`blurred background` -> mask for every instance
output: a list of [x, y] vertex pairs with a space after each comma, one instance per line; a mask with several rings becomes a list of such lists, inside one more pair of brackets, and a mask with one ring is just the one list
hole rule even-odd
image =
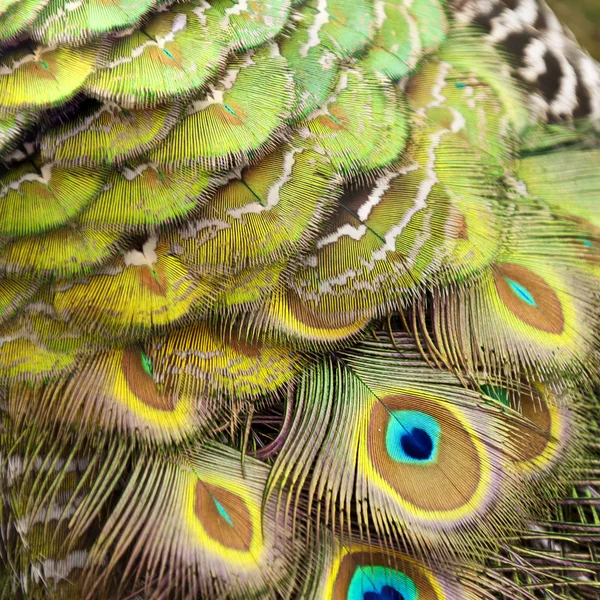
[[600, 0], [545, 0], [553, 9], [561, 21], [570, 28], [579, 41], [588, 51], [593, 56], [600, 61]]

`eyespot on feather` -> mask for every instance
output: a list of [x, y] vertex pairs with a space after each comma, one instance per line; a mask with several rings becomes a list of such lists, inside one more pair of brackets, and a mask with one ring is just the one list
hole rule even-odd
[[254, 534], [250, 512], [243, 497], [221, 487], [211, 485], [198, 480], [195, 491], [196, 496], [195, 511], [196, 516], [209, 536], [223, 547], [238, 551], [250, 551]]
[[[162, 567], [166, 589], [188, 589], [193, 597], [215, 597], [226, 589], [228, 596], [237, 598], [274, 597], [277, 592], [290, 592], [290, 571], [300, 556], [285, 521], [277, 518], [273, 502], [264, 500], [263, 495], [269, 472], [268, 466], [248, 456], [243, 457], [233, 449], [217, 444], [207, 444], [185, 449], [174, 462], [155, 455], [136, 461], [133, 474], [122, 496], [129, 500], [121, 502], [102, 531], [92, 557], [89, 581], [104, 574], [103, 559], [114, 552], [128, 551], [132, 559], [131, 566], [138, 575]], [[136, 515], [142, 497], [146, 511], [142, 517]]]
[[472, 597], [462, 586], [459, 579], [436, 569], [406, 554], [360, 544], [343, 544], [335, 542], [329, 565], [322, 576], [319, 591], [313, 598], [326, 598], [332, 600], [466, 600]]
[[497, 292], [504, 305], [519, 319], [530, 326], [548, 333], [558, 335], [563, 333], [565, 324], [561, 303], [555, 291], [545, 282], [543, 278], [526, 268], [515, 264], [503, 263], [496, 266], [493, 272]]
[[[482, 445], [477, 443], [474, 433], [460, 416], [447, 405], [426, 397], [403, 394], [385, 397], [374, 403], [370, 413], [368, 429], [368, 456], [373, 468], [380, 474], [381, 484], [395, 492], [409, 514], [414, 509], [426, 519], [444, 519], [444, 513], [473, 510], [482, 500], [485, 488], [486, 469], [483, 465], [488, 459]], [[420, 448], [414, 437], [414, 431], [422, 431]], [[422, 461], [414, 456], [423, 456], [429, 450]]]

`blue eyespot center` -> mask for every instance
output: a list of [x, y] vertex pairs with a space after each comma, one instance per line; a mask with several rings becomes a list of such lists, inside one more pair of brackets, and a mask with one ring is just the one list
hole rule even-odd
[[426, 460], [430, 458], [433, 450], [433, 441], [427, 432], [419, 428], [415, 428], [401, 436], [401, 444], [402, 448], [407, 455], [415, 460]]
[[213, 501], [220, 515], [227, 523], [230, 527], [234, 527], [234, 525], [229, 514], [223, 506], [217, 499], [213, 497]]
[[437, 420], [432, 416], [419, 411], [405, 410], [391, 412], [386, 431], [386, 448], [389, 455], [394, 461], [407, 464], [417, 464], [421, 465], [434, 463], [437, 459], [441, 433], [441, 428]]
[[398, 570], [382, 566], [357, 567], [350, 582], [347, 595], [347, 600], [417, 600], [419, 595], [415, 584], [409, 576]]
[[363, 600], [405, 600], [403, 595], [399, 591], [394, 588], [390, 586], [386, 585], [381, 590], [381, 592], [365, 592], [363, 596]]
[[526, 288], [517, 282], [507, 277], [504, 277], [513, 292], [518, 298], [524, 302], [529, 305], [537, 308], [537, 305], [533, 296]]
[[152, 362], [150, 358], [142, 351], [141, 354], [142, 367], [147, 374], [151, 376], [153, 375]]

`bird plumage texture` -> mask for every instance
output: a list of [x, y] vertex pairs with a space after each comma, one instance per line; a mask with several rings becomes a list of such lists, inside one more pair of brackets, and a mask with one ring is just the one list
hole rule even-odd
[[600, 70], [541, 0], [0, 0], [0, 598], [78, 600], [281, 599], [316, 600], [591, 600], [600, 597], [599, 375], [600, 341]]

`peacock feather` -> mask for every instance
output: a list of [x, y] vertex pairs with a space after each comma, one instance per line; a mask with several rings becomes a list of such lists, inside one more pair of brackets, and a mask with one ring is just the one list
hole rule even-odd
[[0, 0], [0, 598], [8, 600], [593, 600], [600, 597], [600, 68], [541, 0]]

